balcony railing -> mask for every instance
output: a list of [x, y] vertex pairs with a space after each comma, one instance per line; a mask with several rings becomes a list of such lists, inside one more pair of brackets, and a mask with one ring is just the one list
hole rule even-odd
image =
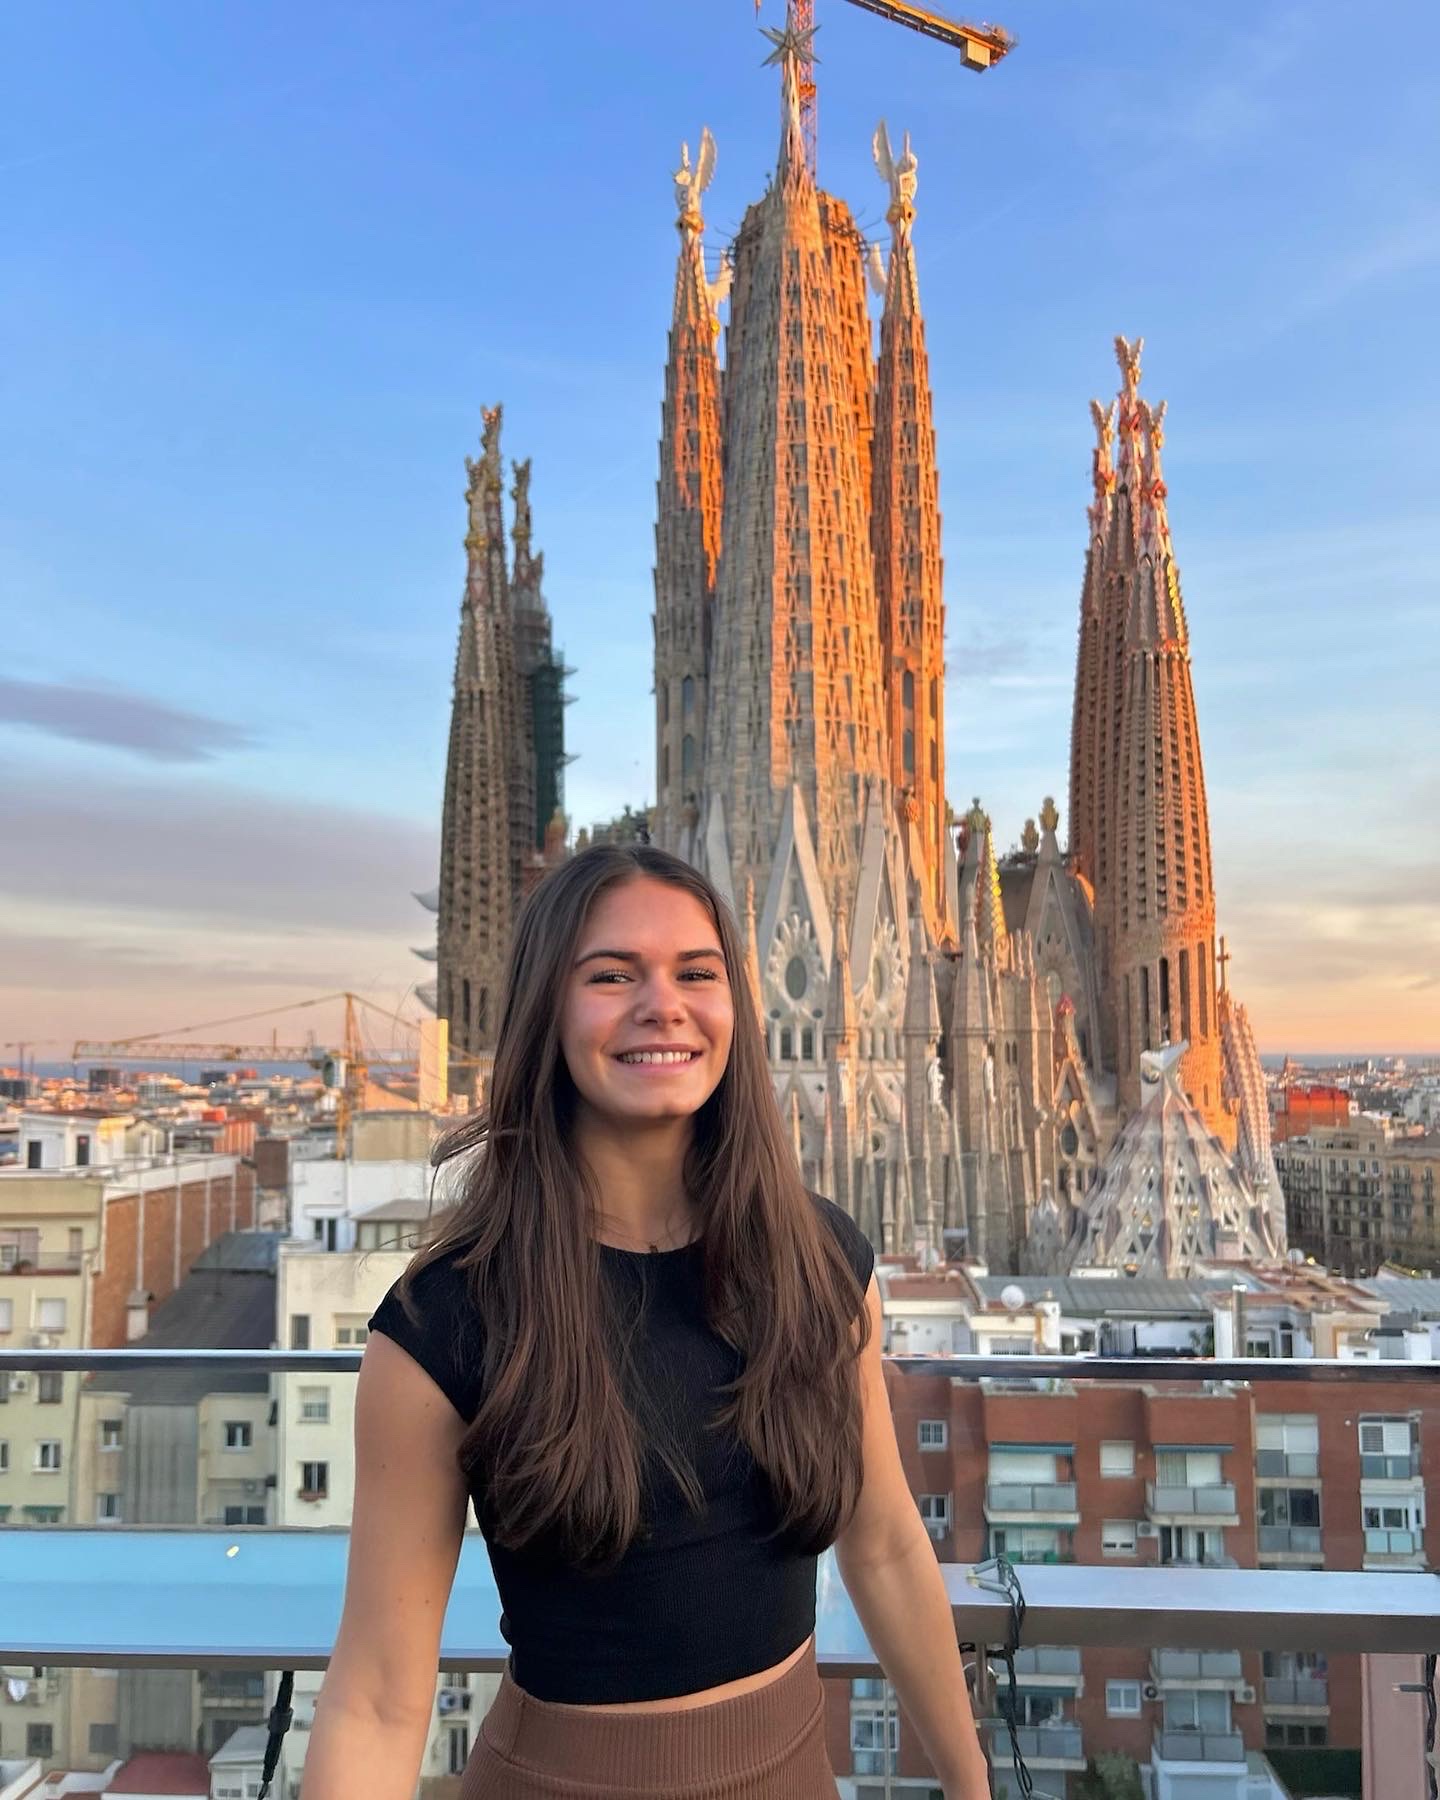
[[1328, 1679], [1320, 1676], [1290, 1677], [1264, 1677], [1263, 1697], [1266, 1707], [1327, 1707], [1329, 1703]]
[[1320, 1555], [1322, 1547], [1321, 1527], [1290, 1525], [1262, 1525], [1257, 1527], [1257, 1547], [1260, 1554], [1293, 1554]]
[[1152, 1655], [1152, 1671], [1155, 1682], [1163, 1684], [1192, 1685], [1199, 1682], [1239, 1683], [1243, 1677], [1239, 1651], [1211, 1651], [1180, 1649], [1159, 1649]]
[[[1419, 1452], [1397, 1455], [1361, 1454], [1361, 1479], [1380, 1480], [1410, 1480], [1420, 1476], [1421, 1468]], [[1406, 1365], [1407, 1379], [1412, 1369], [1425, 1365]], [[1352, 1366], [1383, 1367], [1379, 1364]]]
[[1079, 1648], [1049, 1647], [1020, 1648], [1015, 1655], [1015, 1670], [1018, 1679], [1041, 1678], [1058, 1685], [1079, 1684], [1082, 1673], [1082, 1658]]
[[1183, 1515], [1199, 1517], [1233, 1517], [1236, 1512], [1236, 1490], [1233, 1484], [1227, 1483], [1202, 1486], [1172, 1485], [1146, 1482], [1146, 1507], [1151, 1515]]
[[1060, 1513], [1070, 1515], [1077, 1515], [1077, 1488], [1075, 1483], [1026, 1484], [1006, 1483], [991, 1483], [987, 1485], [986, 1506], [989, 1513], [1040, 1514]]
[[[1085, 1763], [1081, 1728], [1078, 1724], [1057, 1723], [1035, 1726], [1018, 1726], [1016, 1735], [1021, 1757], [1033, 1767], [1061, 1764], [1083, 1768]], [[991, 1756], [999, 1766], [1009, 1765], [1010, 1745], [1008, 1731], [1003, 1721], [989, 1720], [987, 1724], [991, 1737]]]
[[1239, 1732], [1214, 1731], [1165, 1730], [1156, 1735], [1154, 1746], [1156, 1756], [1165, 1761], [1219, 1763], [1243, 1763], [1246, 1758], [1244, 1739]]
[[1392, 1529], [1366, 1529], [1364, 1533], [1364, 1551], [1367, 1556], [1382, 1555], [1418, 1555], [1423, 1549], [1423, 1534], [1416, 1530]]
[[1261, 1449], [1256, 1451], [1256, 1476], [1262, 1478], [1316, 1479], [1319, 1473], [1319, 1462], [1316, 1453]]

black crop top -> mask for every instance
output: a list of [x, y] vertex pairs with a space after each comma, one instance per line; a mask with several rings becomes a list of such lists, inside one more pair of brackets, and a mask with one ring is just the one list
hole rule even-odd
[[[502, 1607], [501, 1632], [511, 1649], [511, 1679], [539, 1700], [595, 1705], [656, 1699], [710, 1688], [770, 1667], [795, 1650], [815, 1629], [816, 1557], [787, 1548], [782, 1537], [761, 1541], [778, 1523], [767, 1483], [736, 1435], [700, 1429], [714, 1409], [717, 1388], [740, 1373], [740, 1358], [703, 1322], [701, 1241], [668, 1252], [632, 1252], [602, 1245], [603, 1265], [623, 1282], [648, 1284], [648, 1299], [635, 1343], [636, 1366], [676, 1428], [676, 1440], [697, 1474], [707, 1505], [697, 1517], [670, 1480], [645, 1486], [656, 1502], [643, 1515], [650, 1529], [608, 1573], [581, 1572], [532, 1546], [519, 1554], [487, 1543]], [[424, 1368], [468, 1423], [479, 1405], [479, 1342], [463, 1274], [444, 1257], [424, 1270], [412, 1289], [422, 1325], [413, 1327], [391, 1288], [369, 1321]], [[842, 1246], [863, 1288], [868, 1287], [875, 1253], [857, 1224], [830, 1200], [811, 1197]]]

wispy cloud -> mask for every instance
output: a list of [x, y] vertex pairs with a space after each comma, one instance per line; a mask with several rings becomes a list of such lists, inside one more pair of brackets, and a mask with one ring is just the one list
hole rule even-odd
[[1303, 7], [1291, 6], [1274, 11], [1268, 19], [1237, 21], [1230, 45], [1220, 47], [1216, 61], [1227, 73], [1204, 82], [1166, 111], [1165, 122], [1169, 132], [1194, 150], [1217, 153], [1231, 150], [1272, 123], [1276, 84], [1300, 56], [1315, 25]]
[[197, 790], [173, 783], [86, 783], [38, 779], [0, 790], [0, 840], [8, 849], [0, 869], [0, 892], [18, 901], [66, 905], [78, 895], [117, 916], [150, 915], [159, 927], [200, 923], [219, 933], [271, 924], [318, 941], [347, 930], [409, 933], [425, 926], [409, 892], [431, 884], [438, 861], [437, 832], [411, 820], [367, 811], [285, 800], [232, 789]]
[[20, 725], [53, 737], [121, 750], [149, 761], [167, 764], [191, 764], [212, 761], [225, 752], [248, 748], [255, 740], [249, 732], [230, 722], [172, 707], [138, 693], [102, 685], [43, 683], [0, 677], [0, 724]]

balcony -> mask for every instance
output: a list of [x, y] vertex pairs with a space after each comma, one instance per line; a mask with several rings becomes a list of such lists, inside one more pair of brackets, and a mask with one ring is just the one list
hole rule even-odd
[[1194, 1487], [1146, 1482], [1146, 1506], [1148, 1519], [1155, 1524], [1185, 1525], [1199, 1521], [1216, 1526], [1236, 1526], [1240, 1523], [1236, 1500], [1236, 1490], [1232, 1482]]
[[1020, 1484], [1006, 1482], [987, 1484], [984, 1516], [990, 1523], [1048, 1523], [1073, 1526], [1079, 1523], [1076, 1483]]
[[1019, 1649], [1014, 1656], [1017, 1686], [1038, 1685], [1048, 1688], [1071, 1688], [1077, 1693], [1083, 1688], [1081, 1651], [1077, 1648], [1037, 1647]]
[[[1397, 1455], [1361, 1454], [1361, 1480], [1368, 1482], [1398, 1482], [1408, 1484], [1421, 1479], [1421, 1468], [1419, 1452]], [[1412, 1368], [1420, 1365], [1407, 1365], [1407, 1376]]]
[[1261, 1556], [1300, 1556], [1313, 1558], [1322, 1555], [1322, 1534], [1319, 1526], [1279, 1525], [1262, 1525], [1257, 1527], [1257, 1549]]
[[1323, 1676], [1265, 1677], [1262, 1691], [1266, 1711], [1328, 1711], [1329, 1703], [1328, 1680]]
[[1227, 1691], [1241, 1685], [1243, 1678], [1240, 1652], [1178, 1649], [1157, 1649], [1151, 1657], [1152, 1680], [1160, 1687], [1200, 1688]]
[[1426, 1566], [1424, 1535], [1421, 1529], [1365, 1529], [1363, 1536], [1364, 1546], [1363, 1564], [1366, 1569], [1420, 1569]]
[[1218, 1764], [1243, 1764], [1247, 1757], [1241, 1733], [1232, 1731], [1163, 1730], [1155, 1736], [1153, 1747], [1155, 1758], [1167, 1762]]
[[[1021, 1756], [1030, 1768], [1057, 1771], [1066, 1770], [1083, 1771], [1086, 1766], [1081, 1729], [1078, 1724], [1058, 1722], [1044, 1725], [1017, 1727], [1016, 1736]], [[1011, 1761], [1011, 1749], [1008, 1731], [1003, 1720], [986, 1720], [992, 1765], [1005, 1768]]]
[[[77, 1528], [54, 1524], [0, 1529], [0, 1662], [48, 1667], [251, 1671], [272, 1676], [280, 1670], [323, 1672], [333, 1651], [350, 1539], [343, 1525], [302, 1528], [121, 1525]], [[1177, 1639], [1203, 1657], [1219, 1653], [1229, 1669], [1237, 1652], [1272, 1650], [1337, 1655], [1380, 1651], [1422, 1654], [1440, 1638], [1440, 1584], [1427, 1574], [1390, 1568], [1359, 1572], [1132, 1566], [1038, 1566], [1018, 1569], [1027, 1605], [1021, 1660], [1029, 1686], [1066, 1688], [1078, 1681], [1082, 1649], [1170, 1650]], [[125, 1370], [177, 1367], [300, 1375], [356, 1372], [360, 1350], [313, 1351], [0, 1350], [0, 1370]], [[1125, 1383], [1228, 1380], [1343, 1381], [1358, 1388], [1394, 1377], [1383, 1365], [1213, 1362], [1045, 1357], [1029, 1365], [1048, 1379], [1067, 1367], [1079, 1379]], [[482, 1539], [472, 1530], [465, 1537], [441, 1637], [439, 1667], [458, 1672], [501, 1672], [510, 1652], [499, 1631], [499, 1602]], [[833, 1552], [820, 1561], [817, 1589], [817, 1661], [825, 1677], [877, 1680], [883, 1675], [843, 1586]], [[1008, 1639], [1009, 1609], [1001, 1597], [976, 1586], [969, 1565], [940, 1566], [959, 1640], [997, 1646]], [[1166, 1730], [1156, 1740], [1157, 1754], [1188, 1764], [1232, 1763], [1244, 1752], [1237, 1733]], [[960, 1378], [987, 1375], [1001, 1358], [894, 1357], [895, 1369]], [[1042, 1767], [1049, 1751], [1074, 1748], [1076, 1726], [1059, 1721], [1022, 1728]], [[992, 1659], [977, 1658], [977, 1712], [990, 1719], [995, 1711]], [[1407, 1367], [1408, 1380], [1440, 1379], [1440, 1364]], [[1297, 1696], [1319, 1681], [1295, 1676]], [[1008, 1742], [996, 1757], [1008, 1767]]]
[[1310, 1452], [1289, 1452], [1281, 1450], [1259, 1449], [1256, 1453], [1256, 1480], [1289, 1479], [1315, 1481], [1319, 1476], [1318, 1455]]

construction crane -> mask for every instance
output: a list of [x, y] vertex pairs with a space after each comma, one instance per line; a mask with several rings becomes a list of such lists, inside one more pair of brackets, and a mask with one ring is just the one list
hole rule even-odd
[[[412, 1032], [419, 1026], [347, 990], [259, 1012], [115, 1040], [76, 1040], [72, 1059], [103, 1062], [122, 1061], [177, 1060], [228, 1063], [267, 1061], [306, 1064], [321, 1071], [324, 1086], [337, 1090], [336, 1128], [337, 1152], [343, 1156], [350, 1124], [356, 1113], [364, 1110], [370, 1070], [376, 1059], [367, 1051], [359, 1023], [358, 1009], [364, 1007]], [[344, 1024], [339, 1044], [319, 1045], [312, 1034], [304, 1044], [283, 1044], [274, 1030], [269, 1043], [244, 1043], [232, 1038], [201, 1043], [178, 1035], [188, 1031], [207, 1031], [337, 1002], [344, 1001]], [[488, 1061], [453, 1051], [447, 1061], [486, 1069]]]
[[[1014, 47], [1015, 39], [1002, 27], [989, 24], [972, 25], [955, 21], [924, 6], [912, 4], [907, 0], [849, 0], [850, 4], [889, 21], [905, 26], [960, 52], [962, 67], [980, 73], [994, 66]], [[782, 36], [794, 44], [800, 65], [797, 73], [802, 129], [812, 172], [816, 166], [817, 96], [811, 40], [815, 29], [814, 0], [787, 0], [787, 30]], [[757, 16], [761, 8], [761, 0], [754, 0]]]

